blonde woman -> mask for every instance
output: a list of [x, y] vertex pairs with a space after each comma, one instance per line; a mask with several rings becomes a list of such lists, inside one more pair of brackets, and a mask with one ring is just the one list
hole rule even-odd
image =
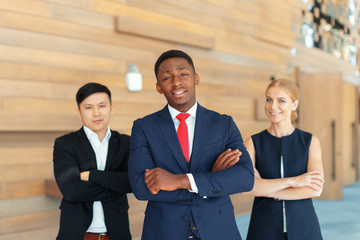
[[299, 90], [296, 84], [289, 80], [280, 79], [271, 82], [266, 91], [265, 111], [271, 123], [268, 129], [252, 136], [246, 140], [245, 144], [255, 167], [255, 185], [252, 191], [245, 194], [255, 196], [247, 238], [249, 240], [302, 240], [306, 239], [313, 240], [320, 240], [322, 237], [318, 221], [311, 198], [320, 196], [324, 184], [320, 144], [317, 137], [294, 127], [293, 123], [297, 118], [296, 110], [299, 103]]

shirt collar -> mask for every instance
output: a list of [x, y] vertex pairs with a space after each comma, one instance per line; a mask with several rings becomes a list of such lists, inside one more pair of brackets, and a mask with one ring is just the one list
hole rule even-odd
[[[98, 135], [93, 131], [89, 128], [84, 125], [83, 128], [88, 139], [90, 140], [95, 138], [96, 139], [99, 141]], [[110, 127], [108, 126], [106, 134], [103, 140], [104, 141], [106, 141], [110, 139], [111, 135]]]
[[[196, 119], [196, 113], [198, 104], [196, 101], [195, 104], [185, 113], [189, 113], [191, 117], [194, 117], [192, 118]], [[173, 120], [177, 118], [176, 117], [180, 112], [174, 108], [172, 107], [168, 104], [168, 109], [170, 113], [171, 117]]]

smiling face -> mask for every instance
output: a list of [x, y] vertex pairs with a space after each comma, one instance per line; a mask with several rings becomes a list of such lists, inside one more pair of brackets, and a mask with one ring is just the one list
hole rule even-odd
[[82, 101], [79, 105], [78, 111], [78, 115], [84, 125], [90, 129], [98, 135], [100, 140], [105, 136], [110, 119], [113, 109], [109, 97], [106, 93], [102, 92], [98, 92], [90, 95]]
[[291, 123], [291, 115], [292, 111], [295, 111], [298, 105], [298, 100], [293, 101], [285, 91], [280, 87], [270, 87], [267, 91], [266, 93], [265, 112], [268, 117], [272, 123], [279, 123], [283, 122], [287, 123]]
[[194, 70], [187, 60], [184, 58], [180, 58], [176, 57], [164, 60], [160, 65], [157, 75], [157, 79], [156, 88], [159, 93], [164, 95], [167, 100], [169, 105], [174, 108], [181, 112], [185, 112], [191, 108], [195, 104], [196, 100], [195, 91], [195, 86], [199, 84], [200, 80], [198, 74], [194, 72]]

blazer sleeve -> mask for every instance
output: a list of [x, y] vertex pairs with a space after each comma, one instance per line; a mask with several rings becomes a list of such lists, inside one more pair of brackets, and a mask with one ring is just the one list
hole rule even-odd
[[108, 171], [92, 170], [90, 171], [89, 180], [97, 184], [102, 187], [116, 192], [119, 194], [123, 194], [132, 192], [130, 185], [128, 173], [128, 163], [129, 153], [130, 141], [130, 137], [126, 135], [119, 135], [120, 139], [120, 143], [116, 144], [116, 151], [123, 151], [125, 154], [115, 154], [113, 161], [121, 161], [125, 163], [122, 167], [122, 171], [114, 171], [106, 170]]
[[157, 194], [151, 194], [146, 185], [144, 178], [144, 174], [146, 169], [152, 169], [156, 167], [152, 158], [152, 154], [150, 149], [150, 145], [144, 134], [142, 129], [139, 123], [136, 120], [133, 125], [131, 137], [130, 149], [129, 164], [129, 176], [130, 182], [133, 192], [135, 196], [138, 200], [144, 200], [155, 201], [168, 202], [188, 204], [195, 204], [201, 202], [202, 198], [198, 194], [191, 193], [187, 190], [180, 189], [175, 191], [161, 191]]
[[234, 194], [236, 193], [245, 192], [252, 190], [254, 183], [254, 174], [253, 165], [250, 157], [243, 143], [242, 137], [236, 125], [231, 117], [228, 117], [228, 121], [229, 131], [227, 135], [226, 144], [224, 151], [229, 148], [234, 149], [239, 149], [242, 153], [239, 160], [237, 164], [230, 168], [225, 169], [217, 172], [204, 172], [192, 173], [195, 181], [198, 188], [198, 193], [200, 196], [215, 197]]
[[72, 142], [64, 141], [61, 137], [55, 140], [53, 153], [54, 173], [57, 184], [64, 198], [69, 201], [103, 201], [110, 200], [119, 195], [114, 191], [105, 188], [91, 181], [82, 181], [80, 178], [80, 172], [78, 164], [78, 160], [76, 156], [72, 151], [69, 145]]

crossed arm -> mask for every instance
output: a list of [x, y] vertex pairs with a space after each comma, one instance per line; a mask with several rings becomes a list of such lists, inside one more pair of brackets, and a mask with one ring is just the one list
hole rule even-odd
[[[129, 168], [129, 175], [131, 186], [136, 197], [140, 200], [193, 203], [202, 200], [204, 196], [211, 197], [216, 197], [228, 195], [240, 192], [249, 191], [252, 187], [254, 182], [253, 167], [249, 156], [242, 142], [241, 135], [232, 119], [229, 119], [229, 132], [227, 136], [227, 141], [223, 143], [227, 149], [217, 157], [217, 159], [212, 160], [213, 155], [204, 153], [202, 161], [202, 164], [207, 164], [211, 161], [215, 162], [207, 172], [203, 166], [201, 172], [192, 172], [194, 179], [199, 191], [198, 194], [190, 193], [191, 187], [188, 177], [176, 168], [173, 171], [169, 169], [161, 169], [155, 165], [154, 154], [159, 158], [164, 157], [158, 152], [154, 153], [151, 148], [155, 145], [159, 145], [159, 142], [149, 143], [150, 139], [158, 133], [148, 130], [144, 132], [142, 125], [135, 121], [133, 127], [130, 147]], [[174, 161], [169, 154], [170, 161]]]
[[[130, 192], [131, 190], [128, 180], [128, 174], [125, 172], [109, 172], [96, 170], [80, 172], [77, 159], [67, 143], [58, 138], [55, 142], [53, 156], [55, 178], [59, 188], [64, 198], [69, 201], [103, 201], [110, 200], [122, 193]], [[123, 184], [119, 184], [120, 181]]]
[[[179, 189], [183, 189], [192, 190], [190, 184], [189, 178], [184, 174], [174, 174], [170, 172], [160, 168], [155, 168], [150, 170], [146, 168], [145, 175], [145, 182], [149, 191], [153, 194], [157, 194], [160, 190], [167, 191], [173, 191]], [[234, 166], [238, 162], [240, 157], [242, 153], [237, 149], [234, 150], [228, 149], [220, 154], [213, 166], [211, 172], [215, 172]]]
[[[308, 161], [307, 172], [298, 176], [286, 178], [272, 179], [263, 179], [255, 168], [255, 184], [253, 190], [244, 194], [246, 195], [268, 197], [283, 200], [296, 200], [316, 197], [320, 196], [322, 191], [324, 182], [323, 169], [321, 158], [321, 150], [320, 143], [317, 137], [313, 136], [310, 145]], [[251, 137], [245, 141], [245, 144], [255, 167], [255, 149]]]

